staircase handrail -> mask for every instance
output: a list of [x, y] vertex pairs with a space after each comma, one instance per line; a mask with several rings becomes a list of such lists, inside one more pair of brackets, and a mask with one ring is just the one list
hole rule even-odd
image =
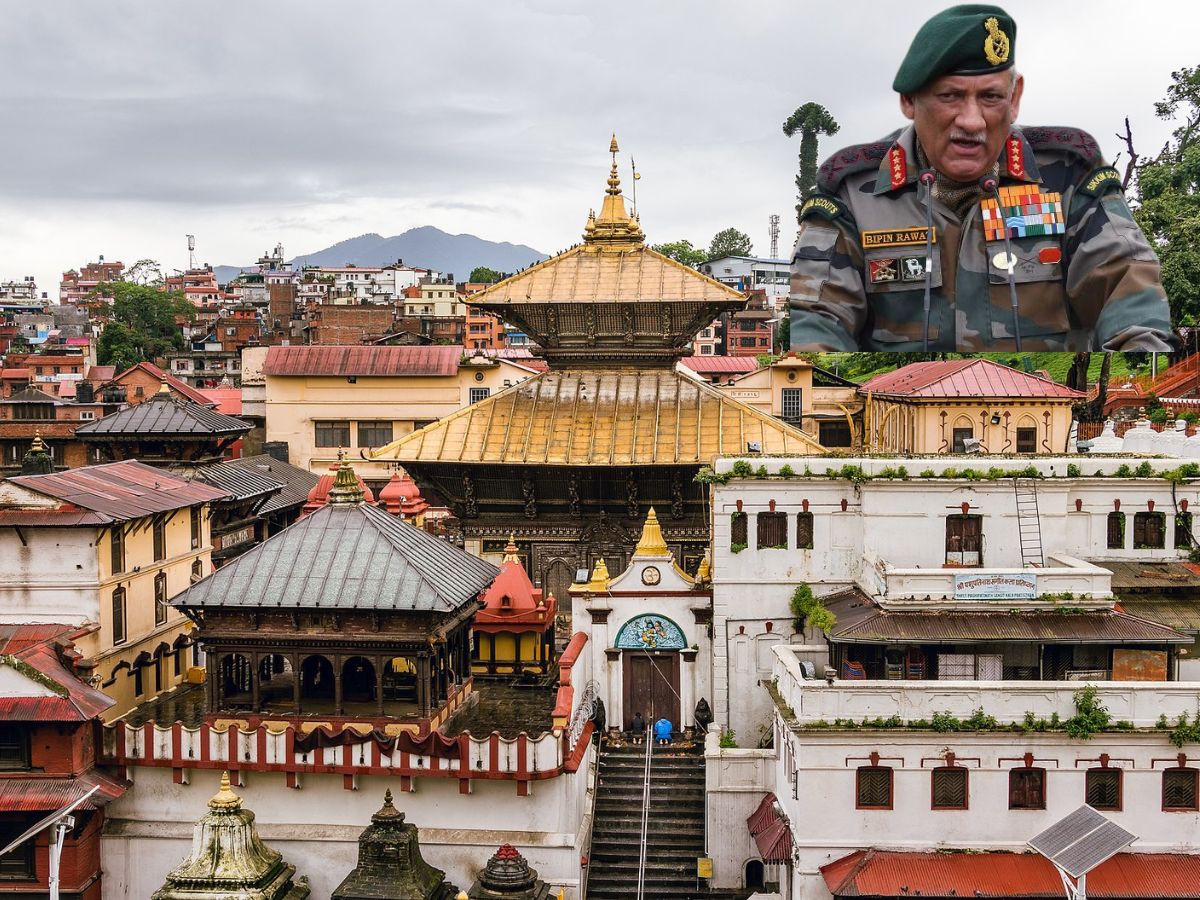
[[600, 758], [604, 739], [602, 733], [597, 732], [597, 743], [596, 752], [592, 757], [591, 767], [589, 771], [589, 784], [587, 791], [589, 796], [584, 818], [584, 826], [580, 836], [580, 847], [581, 857], [587, 857], [588, 865], [580, 866], [580, 886], [579, 897], [583, 900], [587, 897], [588, 876], [591, 866], [591, 845], [594, 832], [595, 812], [599, 783]]

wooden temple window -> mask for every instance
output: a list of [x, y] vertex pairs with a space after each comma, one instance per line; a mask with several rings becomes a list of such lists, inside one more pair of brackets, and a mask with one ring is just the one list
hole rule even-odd
[[23, 725], [0, 725], [0, 771], [28, 770], [31, 766], [31, 746], [29, 729]]
[[931, 770], [931, 810], [966, 810], [968, 806], [968, 769], [962, 766], [942, 766]]
[[1175, 767], [1164, 770], [1162, 785], [1162, 811], [1175, 811], [1192, 812], [1200, 810], [1198, 803], [1198, 776], [1200, 770], [1188, 767]]
[[1124, 549], [1125, 522], [1125, 514], [1118, 511], [1114, 511], [1107, 514], [1107, 549]]
[[756, 549], [787, 549], [787, 514], [783, 512], [759, 512], [756, 517]]
[[122, 586], [112, 592], [112, 620], [113, 644], [123, 643], [126, 639], [126, 591]]
[[152, 527], [153, 537], [153, 557], [154, 561], [159, 561], [164, 560], [167, 556], [167, 550], [165, 522], [160, 519], [155, 521]]
[[389, 421], [365, 421], [357, 423], [358, 441], [358, 447], [380, 447], [390, 443], [393, 439], [393, 423]]
[[202, 532], [201, 509], [199, 506], [193, 506], [190, 510], [191, 549], [198, 549], [202, 543]]
[[731, 527], [730, 550], [735, 553], [745, 549], [748, 545], [748, 528], [747, 513], [739, 511], [731, 514]]
[[966, 440], [973, 439], [973, 428], [954, 428], [952, 431], [952, 452], [956, 454], [962, 454], [966, 452]]
[[892, 810], [893, 806], [893, 768], [886, 766], [859, 766], [856, 771], [856, 809]]
[[1042, 810], [1046, 808], [1045, 799], [1045, 769], [1039, 767], [1011, 768], [1009, 776], [1009, 810]]
[[[36, 879], [35, 856], [36, 839], [31, 838], [12, 851], [0, 857], [0, 879], [22, 881]], [[37, 820], [33, 818], [19, 818], [14, 820], [0, 821], [0, 846], [5, 846], [18, 837]]]
[[969, 566], [977, 566], [982, 564], [982, 517], [978, 515], [949, 515], [946, 521], [946, 541], [945, 545], [946, 563], [954, 565]]
[[1133, 541], [1135, 549], [1160, 549], [1165, 547], [1165, 513], [1144, 511], [1135, 513]]
[[1096, 810], [1111, 811], [1121, 811], [1123, 798], [1122, 783], [1122, 769], [1095, 767], [1087, 770], [1085, 778], [1085, 802]]
[[1185, 511], [1176, 512], [1175, 520], [1174, 545], [1175, 549], [1189, 549], [1193, 546], [1192, 529], [1192, 513]]
[[1037, 452], [1037, 427], [1020, 427], [1016, 429], [1016, 452], [1022, 454], [1032, 454]]
[[167, 620], [167, 597], [166, 572], [160, 572], [156, 574], [154, 581], [154, 620], [157, 627], [165, 624]]
[[315, 447], [320, 448], [344, 448], [350, 446], [350, 420], [338, 420], [336, 421], [314, 421], [314, 429]]
[[124, 532], [122, 524], [116, 524], [110, 530], [110, 546], [111, 572], [115, 575], [125, 571], [125, 551]]
[[814, 516], [812, 512], [801, 512], [797, 514], [797, 540], [796, 544], [798, 549], [813, 549], [814, 545]]

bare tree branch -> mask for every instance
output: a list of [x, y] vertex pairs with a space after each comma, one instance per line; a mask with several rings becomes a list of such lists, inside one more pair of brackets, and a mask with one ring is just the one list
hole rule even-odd
[[1139, 156], [1134, 148], [1129, 117], [1125, 117], [1125, 135], [1117, 134], [1116, 136], [1125, 142], [1129, 156], [1122, 181], [1122, 186], [1124, 191], [1128, 191], [1133, 176], [1135, 172]]

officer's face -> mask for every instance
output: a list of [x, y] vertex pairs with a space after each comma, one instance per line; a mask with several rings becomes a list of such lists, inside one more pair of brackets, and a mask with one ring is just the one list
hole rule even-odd
[[974, 181], [987, 174], [1000, 155], [1005, 140], [1018, 114], [1023, 88], [1023, 76], [1014, 77], [1011, 71], [975, 76], [950, 75], [936, 79], [915, 95], [901, 95], [901, 108], [906, 117], [913, 120], [917, 136], [932, 166], [950, 179], [962, 182]]

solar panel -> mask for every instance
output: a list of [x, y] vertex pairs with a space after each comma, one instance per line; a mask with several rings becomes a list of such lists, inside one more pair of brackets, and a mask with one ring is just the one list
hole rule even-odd
[[1136, 836], [1108, 819], [1091, 807], [1085, 805], [1028, 841], [1029, 845], [1074, 879], [1086, 874], [1136, 840]]

